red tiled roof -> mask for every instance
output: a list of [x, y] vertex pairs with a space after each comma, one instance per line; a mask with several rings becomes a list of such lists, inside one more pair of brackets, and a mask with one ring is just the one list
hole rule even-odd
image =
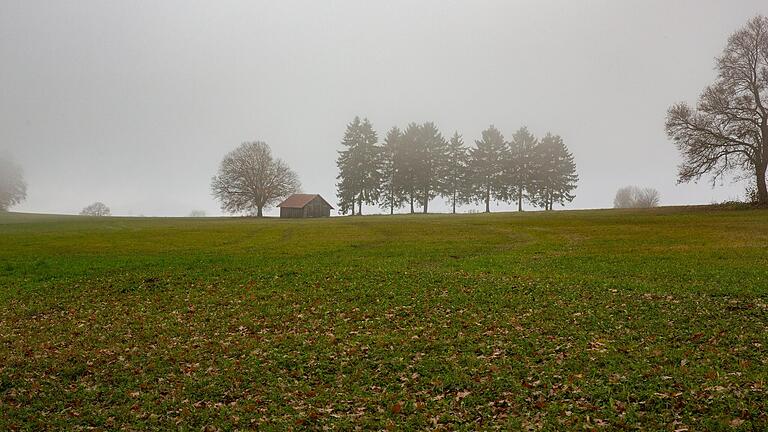
[[303, 208], [316, 197], [318, 197], [327, 204], [333, 209], [334, 208], [318, 194], [293, 194], [287, 198], [281, 203], [277, 207], [292, 208]]

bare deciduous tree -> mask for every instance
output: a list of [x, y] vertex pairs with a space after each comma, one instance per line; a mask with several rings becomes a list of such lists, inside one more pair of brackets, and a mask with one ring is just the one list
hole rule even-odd
[[617, 191], [614, 201], [614, 208], [647, 208], [658, 207], [660, 200], [660, 194], [656, 189], [650, 188], [641, 188], [634, 186], [626, 186]]
[[655, 189], [651, 188], [643, 188], [638, 192], [635, 202], [637, 208], [647, 208], [658, 207], [660, 200], [660, 196], [659, 192]]
[[202, 210], [193, 210], [189, 213], [189, 217], [194, 218], [199, 218], [206, 217], [206, 212]]
[[96, 202], [84, 208], [80, 213], [80, 215], [87, 216], [111, 216], [111, 212], [110, 208], [101, 202]]
[[637, 188], [634, 186], [627, 186], [619, 189], [616, 193], [614, 200], [614, 208], [632, 208], [634, 205], [634, 193]]
[[234, 214], [239, 213], [254, 214], [259, 217], [263, 217], [263, 208], [274, 205], [287, 196], [300, 191], [301, 186], [298, 176], [285, 162], [278, 158], [274, 158], [268, 145], [262, 141], [246, 142], [225, 156], [220, 165], [218, 173], [212, 180], [212, 195], [220, 201], [222, 210]]
[[0, 158], [0, 211], [7, 211], [11, 206], [21, 203], [26, 197], [26, 184], [23, 178], [22, 170], [20, 166], [8, 159]]
[[756, 16], [748, 22], [746, 26], [731, 35], [723, 53], [717, 60], [718, 77], [715, 83], [705, 89], [695, 109], [684, 103], [676, 104], [669, 109], [666, 122], [666, 133], [676, 144], [684, 159], [679, 168], [678, 178], [679, 182], [695, 181], [708, 173], [714, 182], [732, 170], [744, 173], [755, 180], [759, 203], [768, 205], [768, 190], [766, 186], [766, 168], [768, 164], [768, 17]]

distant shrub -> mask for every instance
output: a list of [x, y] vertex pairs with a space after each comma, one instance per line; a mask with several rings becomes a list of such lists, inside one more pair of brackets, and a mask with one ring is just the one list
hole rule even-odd
[[759, 197], [755, 183], [753, 181], [745, 187], [744, 199], [732, 199], [717, 203], [711, 203], [716, 207], [724, 209], [743, 210], [759, 208], [763, 207], [759, 202]]
[[719, 209], [734, 210], [746, 210], [758, 208], [761, 206], [757, 203], [753, 203], [736, 200], [730, 200], [717, 203], [712, 203], [711, 206]]
[[195, 218], [199, 218], [206, 217], [206, 212], [202, 210], [194, 210], [190, 212], [189, 217]]
[[87, 216], [111, 216], [111, 212], [110, 208], [105, 205], [104, 203], [100, 202], [96, 202], [84, 208], [80, 213], [80, 215]]
[[759, 196], [758, 192], [757, 187], [753, 180], [745, 189], [745, 203], [755, 205], [759, 204]]
[[0, 157], [0, 211], [6, 211], [11, 207], [22, 202], [26, 199], [26, 194], [27, 186], [24, 180], [21, 167], [11, 160]]
[[614, 208], [647, 208], [658, 207], [660, 200], [660, 194], [656, 189], [650, 188], [640, 188], [636, 186], [627, 186], [621, 188], [618, 190], [614, 199]]

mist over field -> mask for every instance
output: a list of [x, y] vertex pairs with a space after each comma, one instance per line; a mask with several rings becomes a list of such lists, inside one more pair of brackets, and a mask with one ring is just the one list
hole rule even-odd
[[[726, 181], [714, 188], [707, 182], [676, 185], [679, 154], [664, 132], [664, 118], [669, 105], [681, 101], [695, 102], [701, 91], [715, 76], [713, 59], [721, 52], [728, 35], [757, 13], [768, 13], [763, 1], [647, 1], [643, 2], [501, 1], [408, 1], [154, 2], [87, 1], [57, 2], [2, 0], [0, 12], [0, 152], [8, 154], [24, 169], [28, 198], [13, 211], [75, 214], [94, 201], [106, 202], [114, 215], [186, 215], [195, 209], [210, 215], [223, 214], [209, 187], [223, 156], [244, 141], [263, 141], [298, 174], [305, 193], [318, 193], [336, 205], [336, 159], [345, 126], [356, 116], [367, 117], [382, 140], [389, 127], [432, 121], [447, 138], [457, 130], [471, 145], [491, 123], [508, 137], [525, 125], [536, 135], [559, 134], [574, 154], [579, 180], [576, 198], [567, 208], [610, 208], [617, 188], [634, 184], [659, 190], [662, 205], [705, 204], [742, 197], [745, 183]], [[444, 199], [436, 197], [430, 211], [449, 211]], [[515, 209], [515, 204], [493, 204], [492, 210]], [[482, 205], [462, 205], [459, 211], [482, 210]], [[365, 213], [384, 211], [372, 206]]]

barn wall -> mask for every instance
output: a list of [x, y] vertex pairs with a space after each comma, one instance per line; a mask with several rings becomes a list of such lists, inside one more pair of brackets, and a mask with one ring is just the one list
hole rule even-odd
[[289, 208], [281, 208], [280, 211], [280, 217], [283, 218], [302, 218], [303, 216], [303, 209]]
[[330, 217], [331, 208], [321, 197], [316, 197], [303, 208], [280, 208], [280, 218], [307, 218], [326, 217]]
[[311, 217], [309, 218], [318, 217], [326, 217], [330, 216], [330, 207], [319, 197], [315, 197], [305, 208], [305, 217]]

